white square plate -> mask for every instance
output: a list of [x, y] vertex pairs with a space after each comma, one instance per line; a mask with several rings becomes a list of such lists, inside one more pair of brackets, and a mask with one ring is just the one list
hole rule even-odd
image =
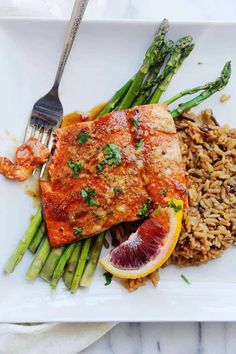
[[[155, 289], [149, 284], [130, 294], [117, 281], [113, 281], [110, 286], [104, 286], [103, 271], [99, 266], [90, 289], [80, 289], [74, 296], [69, 293], [61, 282], [56, 291], [52, 291], [47, 283], [39, 279], [34, 282], [27, 281], [24, 276], [32, 258], [30, 254], [26, 255], [13, 274], [7, 276], [0, 271], [0, 322], [11, 322], [69, 321], [73, 322], [114, 321], [236, 321], [236, 249], [232, 247], [221, 258], [200, 267], [181, 269], [172, 266], [162, 270], [160, 284]], [[14, 137], [21, 143], [25, 128], [33, 103], [49, 89], [53, 80], [67, 24], [63, 21], [23, 20], [0, 20], [0, 98], [1, 102], [0, 129], [0, 155], [13, 153], [15, 146]], [[63, 77], [60, 93], [65, 113], [77, 110], [85, 111], [98, 103], [108, 99], [137, 69], [158, 25], [152, 22], [84, 22], [74, 47]], [[232, 60], [233, 69], [236, 65], [236, 51], [235, 46], [236, 24], [172, 24], [170, 30], [169, 37], [175, 39], [188, 34], [192, 35], [196, 44], [195, 49], [174, 78], [163, 99], [170, 97], [182, 89], [189, 88], [216, 78], [227, 60]], [[0, 176], [0, 269], [2, 270], [6, 261], [28, 225], [29, 217], [33, 212], [31, 200], [24, 193], [24, 185], [8, 181]], [[211, 107], [217, 119], [222, 123], [226, 122], [235, 127], [235, 107], [236, 75], [233, 70], [232, 78], [224, 92], [232, 95], [231, 99], [223, 104], [219, 102], [220, 92], [195, 109], [199, 111], [205, 107]], [[190, 279], [192, 285], [187, 285], [179, 276], [183, 273]]]

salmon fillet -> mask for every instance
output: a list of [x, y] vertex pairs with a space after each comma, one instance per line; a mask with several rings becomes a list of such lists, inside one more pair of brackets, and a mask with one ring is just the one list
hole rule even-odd
[[4, 157], [0, 157], [0, 174], [3, 174], [6, 178], [17, 180], [22, 182], [26, 180], [31, 174], [37, 165], [38, 166], [44, 164], [49, 156], [50, 152], [45, 145], [40, 142], [37, 138], [31, 137], [27, 141], [17, 148], [15, 155], [15, 163], [11, 162], [8, 158]]
[[117, 114], [109, 114], [93, 122], [80, 123], [61, 129], [57, 129], [57, 146], [53, 157], [48, 169], [50, 177], [50, 182], [41, 182], [41, 188], [44, 217], [46, 221], [49, 238], [52, 246], [57, 246], [75, 241], [81, 238], [94, 235], [120, 222], [137, 220], [140, 207], [149, 198], [140, 175], [136, 162], [135, 148], [132, 141], [129, 124], [126, 118], [126, 113]]
[[[165, 205], [170, 197], [182, 198], [185, 190], [185, 183], [184, 170], [178, 141], [173, 120], [164, 105], [147, 105], [119, 112], [114, 112], [106, 115], [95, 121], [79, 123], [62, 129], [57, 129], [57, 142], [55, 151], [48, 168], [50, 181], [40, 181], [41, 188], [43, 211], [51, 246], [56, 247], [98, 234], [118, 223], [138, 220], [143, 217], [147, 217], [150, 211], [160, 204]], [[164, 187], [166, 193], [160, 193]]]

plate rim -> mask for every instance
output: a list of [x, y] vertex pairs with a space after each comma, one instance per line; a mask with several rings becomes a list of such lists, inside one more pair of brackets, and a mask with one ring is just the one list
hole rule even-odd
[[[85, 18], [82, 23], [95, 24], [118, 24], [135, 25], [139, 24], [156, 25], [161, 24], [162, 20], [147, 19], [117, 18], [106, 18], [102, 19], [102, 18], [97, 19], [89, 18]], [[13, 21], [20, 22], [52, 22], [52, 23], [56, 22], [67, 23], [69, 22], [69, 18], [61, 18], [53, 17], [55, 18], [39, 16], [32, 17], [34, 16], [6, 16], [0, 15], [0, 21], [3, 22], [15, 22]], [[192, 24], [201, 26], [206, 25], [219, 26], [223, 26], [227, 27], [236, 25], [236, 20], [226, 21], [222, 20], [222, 21], [218, 20], [186, 21], [169, 20], [167, 19], [170, 25], [190, 25]]]
[[[133, 322], [178, 322], [199, 322], [197, 321], [205, 322], [209, 321], [214, 322], [221, 321], [228, 322], [232, 321], [236, 321], [236, 317], [233, 313], [229, 315], [229, 312], [220, 314], [217, 315], [217, 318], [209, 318], [209, 313], [207, 313], [202, 317], [203, 313], [202, 312], [199, 314], [192, 314], [193, 319], [187, 319], [183, 317], [182, 319], [170, 318], [168, 319], [160, 317], [157, 319], [151, 319], [144, 316], [144, 318], [132, 319]], [[90, 25], [104, 25], [102, 24], [111, 25], [115, 24], [118, 25], [136, 25], [138, 24], [151, 26], [158, 25], [161, 21], [141, 19], [124, 19], [85, 19], [83, 23]], [[31, 17], [18, 17], [10, 16], [6, 17], [4, 16], [0, 16], [0, 24], [6, 22], [31, 23], [60, 23], [64, 24], [68, 23], [68, 19], [60, 18]], [[193, 25], [199, 27], [205, 25], [221, 27], [236, 27], [236, 21], [229, 22], [223, 21], [170, 21], [170, 24], [176, 26], [188, 26]], [[89, 319], [89, 323], [98, 322], [111, 322], [116, 321], [129, 322], [129, 320], [124, 320], [124, 318], [117, 316], [115, 320], [109, 319], [106, 320], [102, 319], [95, 319], [93, 320]], [[78, 323], [78, 320], [75, 319], [65, 320], [57, 318], [55, 317], [51, 320], [46, 321], [47, 323], [56, 322], [67, 323], [69, 322], [74, 323]], [[25, 317], [23, 321], [15, 321], [16, 323], [20, 323], [25, 322]], [[29, 322], [36, 323], [40, 322], [39, 320], [37, 321], [32, 320]], [[10, 320], [1, 320], [2, 323], [6, 323]], [[87, 321], [84, 320], [80, 321], [82, 323]]]

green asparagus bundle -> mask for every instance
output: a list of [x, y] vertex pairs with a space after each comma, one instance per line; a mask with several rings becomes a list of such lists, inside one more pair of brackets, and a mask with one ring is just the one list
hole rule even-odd
[[58, 282], [62, 276], [64, 272], [65, 266], [67, 262], [72, 254], [74, 250], [76, 245], [74, 244], [70, 244], [72, 245], [67, 246], [64, 251], [55, 268], [54, 269], [50, 282], [52, 288], [55, 289], [57, 285]]
[[121, 110], [123, 109], [130, 108], [135, 99], [138, 95], [145, 78], [151, 68], [152, 68], [159, 53], [164, 44], [165, 36], [169, 29], [169, 25], [167, 20], [165, 18], [161, 24], [158, 31], [156, 33], [153, 41], [150, 47], [147, 51], [144, 58], [143, 62], [139, 70], [136, 74], [130, 87], [127, 93], [119, 105], [117, 110]]
[[96, 269], [104, 241], [105, 235], [105, 231], [98, 236], [94, 239], [94, 244], [93, 244], [90, 257], [82, 275], [79, 285], [83, 287], [88, 287], [92, 281], [93, 275]]
[[169, 84], [173, 77], [179, 69], [181, 66], [183, 62], [188, 56], [194, 48], [194, 44], [188, 43], [191, 41], [191, 37], [187, 37], [182, 39], [181, 45], [176, 45], [176, 47], [173, 53], [175, 52], [175, 56], [172, 57], [172, 61], [170, 57], [169, 65], [172, 66], [172, 70], [168, 73], [169, 70], [164, 71], [162, 75], [161, 74], [159, 79], [157, 78], [158, 83], [156, 89], [151, 97], [149, 102], [152, 103], [158, 103], [162, 95], [167, 89]]
[[42, 215], [41, 208], [39, 208], [36, 213], [34, 217], [33, 217], [29, 226], [22, 240], [20, 240], [20, 241], [11, 257], [9, 259], [5, 267], [5, 272], [9, 273], [13, 272], [17, 264], [20, 262], [28, 248], [38, 229], [42, 221]]
[[36, 233], [31, 242], [29, 246], [29, 250], [33, 253], [37, 253], [36, 252], [41, 242], [44, 237], [45, 233], [45, 225], [43, 221], [37, 230]]
[[[42, 221], [42, 215], [40, 207], [33, 218], [25, 235], [8, 261], [5, 268], [6, 273], [13, 272], [16, 266], [20, 261], [28, 248], [36, 254], [27, 272], [27, 278], [34, 280], [39, 275], [46, 280], [50, 282], [52, 288], [56, 288], [58, 281], [62, 277], [66, 285], [71, 292], [75, 292], [79, 286], [88, 286], [91, 282], [94, 273], [96, 268], [105, 237], [105, 232], [98, 235], [92, 239], [83, 240], [75, 244], [52, 249], [45, 234], [45, 227]], [[192, 37], [185, 37], [179, 40], [173, 49], [173, 42], [169, 41], [165, 42], [165, 36], [168, 30], [168, 23], [165, 19], [161, 25], [155, 36], [151, 46], [147, 51], [142, 65], [137, 74], [118, 90], [109, 101], [98, 117], [115, 110], [127, 108], [145, 103], [157, 103], [173, 77], [193, 48]], [[231, 72], [231, 67], [230, 62], [227, 62], [224, 67], [219, 78], [214, 81], [204, 85], [180, 92], [170, 99], [165, 102], [168, 105], [182, 97], [200, 92], [200, 94], [189, 101], [181, 104], [175, 109], [171, 111], [173, 118], [177, 118], [184, 112], [194, 107], [224, 87], [228, 82]], [[161, 67], [167, 58], [167, 62], [161, 73]]]
[[[175, 118], [179, 117], [182, 113], [189, 110], [194, 107], [198, 105], [205, 100], [218, 91], [222, 90], [227, 84], [230, 78], [231, 74], [231, 63], [229, 60], [224, 66], [221, 72], [221, 75], [214, 81], [201, 87], [196, 87], [192, 89], [189, 90], [190, 94], [195, 93], [199, 91], [202, 91], [200, 95], [197, 96], [191, 100], [184, 103], [182, 103], [175, 109], [171, 112], [172, 117]], [[183, 91], [178, 94], [173, 98], [168, 101], [172, 102], [188, 94], [189, 94], [187, 89], [186, 91]]]
[[[74, 275], [78, 262], [78, 260], [80, 256], [83, 243], [83, 241], [81, 241], [76, 244], [76, 245], [65, 267], [65, 269], [63, 274], [63, 278], [64, 282], [68, 289], [72, 288], [71, 287], [71, 285]], [[97, 236], [96, 237], [97, 239]]]
[[150, 70], [146, 78], [144, 83], [147, 87], [147, 89], [143, 89], [143, 92], [140, 92], [133, 103], [133, 106], [138, 106], [144, 104], [147, 100], [151, 93], [153, 85], [154, 80], [156, 80], [156, 79], [159, 74], [164, 62], [168, 57], [172, 50], [174, 45], [174, 42], [170, 40], [166, 43], [164, 45], [161, 49], [159, 54], [156, 58], [154, 63], [150, 69]]
[[51, 250], [51, 248], [47, 237], [46, 236], [40, 248], [36, 254], [26, 274], [26, 277], [31, 280], [32, 280], [36, 279], [39, 275], [48, 257]]

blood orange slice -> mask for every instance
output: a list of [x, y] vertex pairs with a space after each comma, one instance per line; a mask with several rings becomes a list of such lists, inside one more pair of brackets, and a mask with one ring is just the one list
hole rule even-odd
[[136, 232], [131, 234], [127, 240], [114, 249], [107, 255], [105, 257], [101, 258], [99, 262], [104, 269], [114, 275], [120, 278], [124, 278], [133, 279], [143, 277], [151, 273], [162, 265], [169, 258], [175, 247], [180, 233], [182, 220], [182, 200], [171, 200], [168, 207], [155, 211], [138, 229]]

